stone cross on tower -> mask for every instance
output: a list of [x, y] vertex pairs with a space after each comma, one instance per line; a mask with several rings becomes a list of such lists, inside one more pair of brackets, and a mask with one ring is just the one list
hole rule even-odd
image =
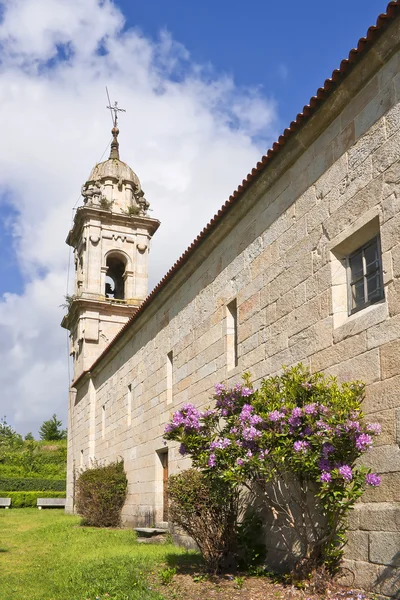
[[118, 103], [119, 102], [115, 101], [113, 106], [111, 106], [111, 101], [110, 104], [105, 108], [109, 109], [111, 113], [114, 112], [114, 116], [111, 114], [112, 119], [114, 128], [117, 128], [118, 114], [118, 112], [126, 112], [126, 110], [118, 107]]
[[118, 112], [126, 112], [126, 110], [118, 107], [118, 103], [116, 100], [112, 106], [109, 96], [107, 86], [106, 88], [107, 95], [109, 104], [106, 108], [110, 110], [110, 112], [113, 124], [112, 132], [113, 138], [112, 143], [111, 141], [110, 159], [119, 159], [119, 148], [118, 137], [119, 131], [118, 126]]

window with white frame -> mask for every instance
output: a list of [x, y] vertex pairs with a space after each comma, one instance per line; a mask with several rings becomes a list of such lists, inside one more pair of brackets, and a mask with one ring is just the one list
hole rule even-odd
[[384, 297], [383, 281], [382, 276], [382, 265], [380, 245], [380, 240], [379, 235], [368, 242], [350, 254], [347, 258], [348, 305], [348, 314], [350, 315], [380, 300]]
[[385, 297], [384, 293], [385, 275], [383, 270], [380, 237], [379, 208], [375, 207], [365, 213], [333, 239], [328, 246], [330, 251], [333, 324], [335, 329], [346, 323], [348, 319], [356, 315], [363, 315], [363, 309], [370, 307], [379, 310], [379, 305], [384, 304]]

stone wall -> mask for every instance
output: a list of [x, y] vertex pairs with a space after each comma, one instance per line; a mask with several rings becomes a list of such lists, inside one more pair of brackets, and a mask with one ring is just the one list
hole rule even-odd
[[[374, 57], [368, 55], [291, 141], [219, 225], [89, 374], [80, 379], [75, 397], [71, 397], [68, 497], [72, 507], [72, 464], [86, 466], [91, 458], [106, 460], [124, 457], [130, 490], [123, 514], [126, 523], [150, 524], [162, 520], [162, 469], [159, 453], [165, 450], [163, 431], [172, 411], [189, 401], [203, 407], [209, 404], [215, 382], [224, 380], [230, 383], [238, 380], [243, 372], [249, 369], [256, 386], [264, 376], [278, 373], [282, 366], [303, 362], [313, 369], [336, 375], [342, 380], [361, 379], [368, 385], [364, 409], [369, 419], [382, 423], [383, 432], [375, 449], [368, 454], [367, 463], [382, 476], [382, 487], [369, 489], [353, 514], [346, 564], [354, 573], [349, 584], [367, 586], [382, 594], [393, 595], [398, 591], [400, 535], [400, 453], [399, 449], [400, 391], [400, 193], [400, 53], [393, 49], [400, 39], [399, 24], [395, 24], [374, 46]], [[343, 307], [343, 273], [340, 254], [348, 241], [356, 249], [366, 230], [381, 236], [385, 299], [349, 317]], [[238, 365], [227, 371], [227, 304], [236, 299], [238, 311]], [[170, 474], [188, 466], [172, 443], [169, 448]], [[173, 395], [167, 391], [167, 354], [173, 352]]]

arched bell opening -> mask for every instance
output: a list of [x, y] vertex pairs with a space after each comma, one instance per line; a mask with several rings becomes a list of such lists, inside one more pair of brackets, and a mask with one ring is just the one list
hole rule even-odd
[[125, 261], [119, 256], [112, 255], [108, 257], [106, 262], [107, 270], [105, 288], [105, 296], [108, 298], [112, 298], [122, 300], [125, 298], [125, 284], [124, 280], [125, 266]]

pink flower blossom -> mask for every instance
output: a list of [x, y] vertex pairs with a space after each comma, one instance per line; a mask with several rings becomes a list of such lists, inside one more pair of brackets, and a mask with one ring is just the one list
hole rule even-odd
[[362, 434], [357, 435], [356, 438], [355, 445], [358, 450], [363, 451], [364, 451], [369, 448], [372, 444], [372, 438], [367, 434], [362, 433]]
[[308, 442], [304, 441], [296, 441], [293, 446], [295, 452], [305, 452], [310, 448], [310, 444]]
[[365, 478], [368, 485], [375, 486], [379, 486], [381, 482], [381, 477], [375, 473], [369, 473], [371, 474], [367, 474]]
[[270, 412], [268, 416], [269, 420], [273, 422], [279, 421], [285, 417], [285, 414], [282, 412], [277, 410], [273, 410], [275, 411]]
[[351, 481], [353, 476], [351, 467], [348, 465], [343, 465], [338, 469], [341, 476], [347, 481]]

